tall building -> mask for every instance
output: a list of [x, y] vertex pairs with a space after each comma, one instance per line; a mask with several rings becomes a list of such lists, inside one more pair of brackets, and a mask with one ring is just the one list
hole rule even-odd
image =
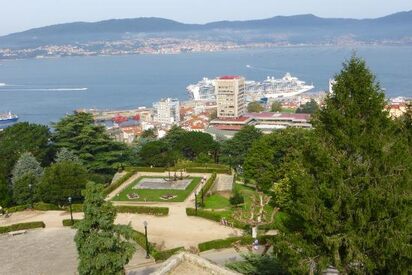
[[245, 92], [245, 78], [238, 76], [223, 76], [216, 79], [217, 95], [217, 114], [218, 118], [236, 118], [240, 117], [246, 113]]
[[155, 114], [154, 121], [159, 123], [166, 124], [175, 124], [179, 123], [180, 119], [180, 105], [178, 100], [176, 99], [166, 98], [168, 99], [162, 99], [158, 102], [157, 102], [153, 105], [155, 109]]

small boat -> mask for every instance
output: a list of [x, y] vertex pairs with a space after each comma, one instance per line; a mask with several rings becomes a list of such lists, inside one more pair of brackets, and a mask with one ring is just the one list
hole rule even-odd
[[17, 122], [19, 118], [18, 116], [9, 112], [10, 113], [1, 114], [0, 112], [0, 129], [4, 129], [10, 126], [11, 126]]

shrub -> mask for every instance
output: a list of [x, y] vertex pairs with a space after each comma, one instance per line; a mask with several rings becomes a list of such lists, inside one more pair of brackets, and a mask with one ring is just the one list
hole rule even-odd
[[117, 181], [114, 183], [110, 185], [105, 188], [104, 193], [106, 195], [110, 194], [112, 192], [120, 186], [126, 181], [130, 178], [135, 174], [137, 170], [136, 169], [132, 169], [129, 171]]
[[141, 172], [163, 172], [167, 171], [167, 169], [163, 167], [135, 167], [136, 171]]
[[71, 219], [64, 219], [62, 222], [63, 226], [74, 226], [80, 221], [82, 220], [76, 219], [73, 220], [73, 225]]
[[[254, 239], [250, 236], [243, 236], [239, 237], [230, 237], [226, 239], [222, 239], [214, 240], [198, 244], [199, 251], [201, 252], [213, 249], [219, 249], [232, 247], [235, 242], [240, 241], [240, 245], [245, 245], [252, 244]], [[274, 236], [259, 236], [258, 239], [260, 244], [264, 244], [266, 243], [268, 239], [272, 238]]]
[[217, 168], [199, 167], [188, 167], [190, 168], [186, 168], [186, 172], [191, 173], [209, 173], [226, 174], [231, 174], [231, 170], [228, 168]]
[[206, 196], [214, 184], [216, 180], [216, 173], [213, 173], [211, 177], [210, 177], [202, 188], [201, 190], [201, 194], [204, 196]]
[[41, 211], [59, 210], [61, 210], [62, 209], [58, 206], [53, 204], [41, 202], [38, 202], [33, 204], [33, 209]]
[[164, 261], [166, 260], [178, 252], [184, 250], [184, 247], [179, 247], [171, 249], [162, 251], [155, 251], [150, 254], [154, 257], [154, 259], [157, 261]]
[[0, 234], [6, 233], [9, 232], [22, 230], [29, 229], [40, 228], [44, 228], [45, 226], [44, 222], [40, 221], [34, 221], [36, 222], [31, 222], [15, 224], [9, 226], [1, 227], [0, 228]]
[[26, 210], [28, 206], [26, 205], [19, 205], [15, 206], [12, 207], [8, 208], [7, 207], [7, 212], [10, 213], [18, 212]]
[[169, 208], [163, 207], [159, 207], [139, 206], [115, 206], [118, 212], [121, 213], [130, 213], [145, 214], [159, 216], [167, 216], [169, 212]]
[[232, 197], [231, 196], [229, 200], [232, 205], [238, 205], [244, 203], [244, 197], [239, 193], [241, 192], [235, 191], [234, 195]]

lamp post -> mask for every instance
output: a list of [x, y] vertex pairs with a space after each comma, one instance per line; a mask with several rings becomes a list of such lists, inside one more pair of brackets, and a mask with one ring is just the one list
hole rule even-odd
[[195, 192], [195, 215], [197, 216], [198, 207], [197, 200], [197, 196], [198, 196], [197, 192]]
[[71, 222], [72, 226], [74, 223], [72, 212], [72, 197], [68, 197], [69, 206], [70, 210]]
[[205, 208], [204, 207], [204, 188], [202, 188], [201, 191], [201, 207]]
[[147, 232], [147, 228], [148, 222], [146, 221], [143, 222], [145, 230], [145, 234], [146, 250], [146, 259], [149, 259], [150, 257], [149, 245]]
[[29, 184], [28, 187], [29, 187], [30, 195], [30, 208], [33, 209], [33, 194], [32, 189], [33, 185], [31, 184]]

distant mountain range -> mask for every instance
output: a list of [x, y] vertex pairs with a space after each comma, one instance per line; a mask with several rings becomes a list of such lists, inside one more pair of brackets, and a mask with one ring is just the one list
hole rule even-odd
[[134, 36], [192, 38], [223, 41], [232, 41], [240, 43], [247, 42], [260, 42], [282, 40], [292, 43], [333, 43], [341, 39], [350, 39], [367, 42], [397, 41], [397, 43], [412, 43], [412, 11], [394, 13], [384, 17], [373, 19], [356, 19], [322, 18], [312, 15], [280, 16], [259, 20], [237, 21], [222, 21], [205, 24], [186, 24], [162, 18], [145, 18], [109, 20], [91, 23], [83, 22], [68, 23], [32, 29], [0, 37], [0, 48], [19, 48], [32, 47], [52, 44], [55, 45], [71, 43], [85, 43], [95, 41], [109, 41], [129, 38]]

